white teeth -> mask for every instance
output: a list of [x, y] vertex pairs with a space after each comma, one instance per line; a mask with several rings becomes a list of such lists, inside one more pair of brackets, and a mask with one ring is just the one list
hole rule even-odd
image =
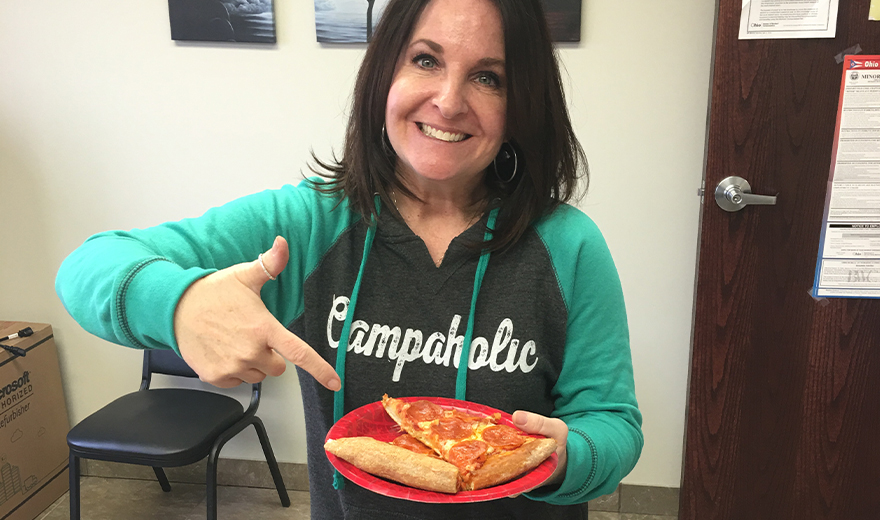
[[464, 140], [467, 136], [467, 134], [446, 132], [438, 130], [425, 124], [420, 124], [419, 126], [422, 132], [426, 135], [447, 142], [458, 142]]

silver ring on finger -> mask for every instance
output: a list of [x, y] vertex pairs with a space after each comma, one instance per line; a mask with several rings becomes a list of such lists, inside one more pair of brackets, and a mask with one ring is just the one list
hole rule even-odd
[[263, 261], [263, 255], [261, 252], [258, 256], [259, 262], [262, 269], [268, 278], [273, 281], [277, 279], [277, 277], [276, 276], [272, 276], [266, 267]]

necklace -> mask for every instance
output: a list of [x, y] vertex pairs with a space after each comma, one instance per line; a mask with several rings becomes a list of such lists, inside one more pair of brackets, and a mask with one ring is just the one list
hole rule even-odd
[[[482, 217], [485, 204], [481, 203], [470, 217], [465, 228], [466, 229], [470, 228], [474, 224]], [[392, 189], [390, 194], [392, 202], [395, 208], [402, 219], [406, 222], [409, 220], [403, 214], [400, 209], [398, 203], [396, 196], [396, 190]]]

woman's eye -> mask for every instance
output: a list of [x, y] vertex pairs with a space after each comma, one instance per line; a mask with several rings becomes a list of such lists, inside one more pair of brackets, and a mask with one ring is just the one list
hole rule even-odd
[[483, 85], [493, 87], [500, 87], [500, 81], [497, 75], [490, 73], [480, 73], [477, 77], [477, 82]]
[[432, 68], [436, 66], [436, 62], [434, 58], [428, 55], [421, 54], [415, 57], [413, 60], [414, 63], [423, 68], [428, 68], [428, 69]]

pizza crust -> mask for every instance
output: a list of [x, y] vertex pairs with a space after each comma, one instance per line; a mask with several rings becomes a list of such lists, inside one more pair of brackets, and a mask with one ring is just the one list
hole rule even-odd
[[517, 477], [533, 469], [539, 465], [555, 451], [557, 443], [553, 438], [543, 438], [529, 442], [512, 451], [500, 453], [488, 459], [482, 466], [471, 473], [470, 478], [463, 486], [465, 490], [477, 490], [497, 485]]
[[438, 459], [368, 437], [349, 437], [326, 441], [325, 450], [368, 473], [394, 481], [408, 486], [426, 490], [453, 494], [457, 492], [459, 471], [457, 467], [445, 461]]

